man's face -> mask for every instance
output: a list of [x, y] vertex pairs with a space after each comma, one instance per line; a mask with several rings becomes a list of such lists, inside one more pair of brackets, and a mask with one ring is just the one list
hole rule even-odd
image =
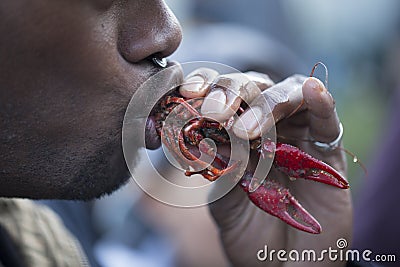
[[180, 28], [174, 16], [161, 0], [34, 0], [2, 0], [0, 6], [0, 196], [15, 196], [44, 198], [89, 199], [114, 190], [126, 180], [128, 176], [121, 148], [121, 129], [125, 110], [136, 88], [159, 69], [148, 59], [153, 55], [164, 57], [170, 55], [179, 45], [181, 38]]

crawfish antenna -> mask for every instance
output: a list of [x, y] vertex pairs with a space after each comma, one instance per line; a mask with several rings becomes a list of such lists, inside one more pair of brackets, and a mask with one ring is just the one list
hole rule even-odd
[[313, 67], [310, 74], [310, 77], [313, 77], [314, 75], [314, 73], [316, 69], [319, 65], [322, 65], [325, 71], [325, 86], [328, 90], [328, 70], [325, 64], [321, 62], [317, 62]]
[[348, 155], [353, 158], [352, 161], [360, 166], [364, 172], [366, 176], [368, 176], [368, 172], [366, 167], [365, 165], [355, 154], [348, 150], [342, 147], [338, 147]]

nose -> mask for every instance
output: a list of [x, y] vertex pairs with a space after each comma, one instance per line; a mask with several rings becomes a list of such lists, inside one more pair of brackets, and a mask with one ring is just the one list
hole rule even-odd
[[148, 0], [144, 1], [140, 0], [138, 1], [125, 1], [123, 6], [121, 6], [121, 14], [119, 18], [118, 47], [120, 53], [129, 63], [137, 63], [151, 56], [166, 57], [172, 54], [178, 47], [182, 38], [181, 28], [176, 18], [163, 0]]

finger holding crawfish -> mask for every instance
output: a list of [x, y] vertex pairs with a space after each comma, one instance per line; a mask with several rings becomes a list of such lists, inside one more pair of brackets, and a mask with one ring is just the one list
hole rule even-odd
[[[180, 127], [183, 123], [178, 120], [184, 120], [188, 118], [183, 112], [178, 111], [173, 117], [177, 122], [171, 123], [169, 127], [163, 127], [164, 130], [160, 134], [164, 144], [177, 155], [183, 154], [177, 159], [187, 170], [185, 175], [201, 174], [206, 178], [212, 181], [229, 172], [237, 166], [238, 162], [233, 163], [230, 167], [223, 159], [221, 155], [217, 153], [212, 154], [215, 158], [213, 164], [199, 160], [198, 153], [192, 152], [186, 144], [199, 147], [199, 151], [210, 155], [213, 150], [204, 143], [200, 143], [203, 139], [208, 138], [212, 139], [219, 145], [228, 144], [230, 141], [225, 129], [232, 127], [233, 121], [231, 117], [238, 111], [242, 109], [240, 106], [242, 100], [247, 101], [251, 101], [260, 94], [260, 88], [264, 89], [272, 85], [272, 81], [266, 75], [249, 73], [247, 77], [239, 73], [228, 74], [219, 76], [215, 71], [208, 69], [199, 69], [188, 76], [185, 83], [179, 90], [180, 95], [192, 97], [208, 95], [207, 101], [197, 100], [189, 104], [188, 99], [179, 98], [174, 96], [166, 96], [160, 104], [163, 111], [161, 116], [169, 115], [172, 109], [178, 106], [194, 116], [181, 131]], [[226, 97], [222, 103], [217, 95], [222, 95], [221, 91], [225, 89]], [[190, 167], [197, 169], [200, 167], [203, 171], [189, 171]], [[214, 107], [218, 110], [207, 111], [207, 107]], [[201, 102], [201, 111], [196, 109]], [[229, 107], [223, 112], [221, 112], [224, 107]], [[223, 169], [216, 168], [215, 165], [216, 165]]]
[[[341, 188], [348, 188], [348, 184], [342, 174], [329, 165], [313, 157], [296, 147], [300, 147], [315, 156], [321, 158], [341, 171], [345, 171], [344, 159], [341, 151], [322, 152], [317, 149], [310, 140], [317, 140], [321, 142], [329, 142], [335, 139], [339, 131], [339, 123], [334, 106], [334, 101], [324, 86], [318, 79], [301, 76], [293, 76], [275, 85], [267, 76], [253, 73], [244, 78], [236, 74], [231, 74], [218, 76], [205, 68], [189, 75], [186, 81], [189, 85], [183, 85], [178, 92], [183, 96], [195, 97], [205, 96], [204, 101], [196, 104], [200, 106], [198, 111], [194, 112], [186, 100], [182, 106], [198, 118], [191, 121], [184, 131], [170, 127], [165, 134], [164, 141], [171, 150], [177, 153], [182, 151], [184, 156], [183, 165], [190, 165], [190, 160], [195, 161], [199, 158], [189, 150], [186, 144], [199, 145], [201, 140], [207, 137], [207, 132], [198, 130], [205, 128], [212, 129], [215, 136], [222, 136], [222, 141], [226, 139], [218, 124], [214, 123], [204, 127], [203, 115], [230, 126], [235, 134], [244, 139], [250, 138], [262, 157], [269, 153], [275, 154], [273, 168], [293, 180], [299, 178], [312, 180]], [[314, 209], [316, 203], [323, 204], [321, 192], [333, 190], [311, 184], [287, 180], [280, 181], [275, 177], [254, 177], [254, 170], [249, 170], [239, 183], [252, 202], [261, 209], [279, 218], [295, 228], [312, 233], [321, 233], [321, 227], [317, 220], [301, 206], [294, 196], [299, 196]], [[209, 180], [214, 180], [233, 169], [233, 165], [227, 167], [227, 159], [219, 155], [212, 165], [203, 163], [205, 170], [198, 172], [187, 171], [187, 175], [199, 173]], [[276, 143], [266, 139], [262, 143], [257, 139], [276, 123], [278, 134], [284, 136], [288, 139], [280, 140]], [[255, 178], [262, 183], [255, 191], [252, 187], [252, 182]], [[241, 122], [230, 119], [235, 113], [240, 114]], [[251, 109], [246, 107], [243, 102], [250, 103]], [[292, 145], [282, 143], [291, 140]], [[273, 113], [268, 115], [269, 106]], [[257, 86], [248, 81], [253, 80]], [[183, 103], [181, 99], [175, 103]], [[197, 81], [191, 85], [190, 81]]]

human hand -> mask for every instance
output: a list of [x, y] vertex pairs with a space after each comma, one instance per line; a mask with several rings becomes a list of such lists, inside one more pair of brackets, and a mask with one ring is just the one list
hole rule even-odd
[[[270, 129], [273, 125], [266, 115], [267, 110], [264, 106], [262, 99], [268, 99], [276, 125], [278, 139], [285, 136], [284, 142], [289, 139], [293, 145], [330, 165], [344, 175], [346, 174], [345, 156], [342, 150], [322, 151], [310, 140], [329, 143], [339, 135], [339, 122], [333, 98], [318, 79], [299, 76], [293, 76], [276, 85], [265, 75], [253, 72], [248, 74], [247, 79], [243, 79], [243, 75], [233, 74], [219, 76], [217, 72], [207, 69], [201, 69], [191, 74], [186, 79], [187, 84], [196, 81], [193, 85], [180, 87], [180, 93], [187, 97], [206, 97], [201, 109], [202, 113], [217, 120], [222, 121], [230, 118], [240, 105], [241, 101], [245, 101], [261, 111], [262, 116], [255, 120], [254, 115], [258, 112], [251, 112], [252, 116], [247, 116], [245, 111], [241, 116], [248, 130], [238, 127], [234, 128], [235, 134], [240, 137], [254, 139]], [[235, 266], [250, 266], [259, 264], [271, 266], [316, 265], [320, 266], [322, 262], [282, 262], [276, 261], [266, 263], [257, 260], [257, 252], [266, 245], [271, 250], [285, 249], [287, 251], [295, 249], [299, 251], [314, 249], [318, 258], [323, 249], [335, 246], [337, 239], [343, 238], [351, 242], [352, 208], [349, 190], [343, 190], [327, 185], [299, 179], [292, 181], [280, 174], [274, 173], [274, 177], [267, 176], [281, 182], [322, 225], [323, 231], [318, 236], [302, 232], [265, 213], [250, 202], [245, 192], [237, 186], [223, 198], [210, 205], [210, 210], [219, 228], [222, 242], [228, 257]], [[343, 266], [345, 262], [329, 262], [327, 255], [323, 266]], [[248, 86], [248, 78], [256, 83], [259, 89], [254, 91], [254, 86]], [[216, 98], [227, 105], [214, 105]], [[199, 81], [204, 81], [204, 86], [199, 86]], [[218, 88], [213, 84], [224, 84]]]

